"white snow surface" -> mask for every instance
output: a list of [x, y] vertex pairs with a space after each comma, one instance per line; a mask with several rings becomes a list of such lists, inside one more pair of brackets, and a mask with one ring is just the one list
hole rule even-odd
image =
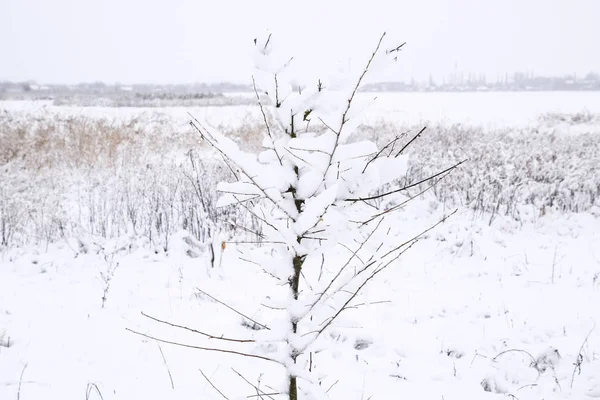
[[[355, 300], [356, 307], [344, 312], [331, 331], [317, 343], [323, 350], [313, 355], [312, 369], [331, 399], [508, 399], [600, 399], [600, 258], [600, 209], [585, 213], [561, 213], [551, 208], [542, 216], [536, 208], [520, 205], [520, 222], [509, 217], [482, 215], [463, 209], [428, 234], [383, 273]], [[290, 256], [264, 246], [251, 262], [245, 261], [253, 244], [226, 244], [214, 269], [209, 266], [209, 253], [190, 258], [191, 240], [184, 231], [173, 236], [167, 253], [149, 245], [145, 238], [128, 235], [116, 239], [87, 238], [82, 250], [73, 238], [46, 245], [1, 249], [0, 254], [0, 399], [223, 399], [211, 383], [230, 399], [245, 399], [258, 394], [253, 384], [266, 393], [285, 392], [285, 368], [275, 362], [173, 345], [135, 334], [127, 329], [169, 341], [207, 348], [233, 349], [278, 360], [286, 350], [280, 347], [225, 342], [152, 320], [141, 313], [220, 337], [266, 341], [286, 333], [289, 327], [277, 325], [278, 308], [288, 306], [265, 296], [273, 291], [273, 280], [283, 280], [276, 290], [286, 291], [289, 272], [270, 268], [275, 260]], [[600, 112], [600, 93], [495, 93], [429, 94], [378, 94], [377, 106], [358, 117], [367, 123], [416, 123], [426, 121], [494, 126], [526, 126], [545, 113]], [[19, 119], [46, 115], [81, 115], [125, 121], [139, 115], [168, 119], [183, 129], [189, 118], [188, 111], [210, 125], [236, 127], [261, 119], [258, 107], [175, 108], [155, 110], [58, 107], [37, 102], [0, 102], [0, 109]], [[402, 243], [449, 212], [429, 195], [394, 213], [387, 221], [392, 239]], [[307, 203], [306, 220], [296, 221], [299, 232], [311, 226], [323, 209], [348, 188], [331, 187]], [[318, 281], [321, 259], [314, 257], [305, 261], [307, 280], [317, 288], [325, 284]], [[202, 290], [271, 329], [253, 330], [253, 323], [199, 291]], [[405, 167], [406, 159], [398, 158], [396, 166], [372, 165], [383, 172]], [[343, 253], [323, 265], [343, 263], [349, 254]], [[301, 392], [319, 393], [300, 379]], [[564, 130], [586, 130], [588, 126], [566, 124]], [[362, 154], [359, 148], [350, 148], [344, 158]], [[311, 193], [314, 179], [306, 176], [306, 192]], [[300, 335], [289, 338], [298, 346]], [[368, 100], [375, 94], [359, 94]]]
[[[457, 214], [417, 244], [367, 290], [358, 303], [367, 303], [348, 312], [322, 344], [329, 350], [313, 357], [313, 369], [331, 389], [330, 398], [500, 399], [512, 394], [520, 399], [575, 399], [596, 398], [600, 389], [600, 327], [593, 329], [600, 316], [600, 230], [599, 216], [551, 214], [520, 225], [509, 219], [499, 219], [490, 227], [465, 212]], [[168, 340], [208, 347], [223, 347], [221, 342], [146, 319], [140, 312], [218, 336], [256, 339], [267, 332], [251, 330], [241, 324], [243, 318], [197, 291], [197, 287], [258, 321], [268, 321], [272, 311], [261, 305], [271, 283], [258, 266], [238, 260], [244, 245], [228, 245], [220, 267], [211, 270], [203, 258], [190, 259], [185, 253], [186, 245], [179, 234], [168, 254], [150, 252], [139, 238], [105, 242], [78, 257], [67, 243], [56, 243], [44, 248], [22, 248], [3, 252], [0, 267], [0, 399], [30, 399], [84, 398], [88, 384], [96, 384], [104, 399], [217, 399], [221, 396], [202, 378], [199, 368], [230, 398], [244, 398], [257, 392], [236, 374], [232, 367], [252, 383], [272, 392], [283, 391], [283, 368], [271, 362], [173, 346], [136, 335], [125, 328]], [[418, 231], [440, 216], [423, 200], [397, 216], [397, 223], [406, 234]], [[105, 306], [101, 307], [105, 285], [100, 275], [117, 263]], [[269, 350], [250, 347], [252, 354], [263, 354]], [[581, 353], [581, 371], [573, 365]], [[101, 398], [93, 389], [89, 399]], [[113, 254], [106, 261], [103, 254]]]
[[[448, 124], [458, 123], [492, 127], [509, 127], [529, 125], [545, 114], [558, 113], [572, 114], [586, 112], [600, 114], [600, 92], [479, 92], [457, 93], [361, 93], [356, 96], [363, 103], [369, 103], [368, 109], [357, 117], [360, 123], [371, 124], [383, 121], [403, 124], [408, 126], [426, 123], [433, 124], [439, 123]], [[58, 115], [63, 117], [84, 115], [88, 117], [112, 119], [116, 121], [127, 121], [136, 116], [142, 115], [151, 121], [155, 118], [168, 118], [181, 127], [187, 126], [190, 114], [213, 126], [225, 126], [235, 128], [242, 126], [250, 121], [262, 121], [260, 109], [254, 105], [215, 107], [181, 107], [145, 108], [121, 107], [117, 108], [97, 107], [53, 106], [51, 101], [0, 101], [0, 111], [10, 112], [16, 119], [20, 115], [24, 117], [50, 115]], [[243, 96], [255, 96], [246, 92]], [[360, 104], [356, 104], [356, 108], [361, 109]]]

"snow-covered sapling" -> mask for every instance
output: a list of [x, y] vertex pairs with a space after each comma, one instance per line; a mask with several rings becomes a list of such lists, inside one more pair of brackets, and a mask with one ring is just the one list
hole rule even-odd
[[271, 36], [263, 40], [255, 40], [255, 62], [258, 69], [253, 77], [255, 93], [264, 123], [264, 152], [253, 154], [242, 151], [233, 140], [193, 118], [191, 124], [223, 159], [235, 174], [237, 181], [220, 183], [217, 188], [222, 193], [218, 207], [242, 207], [262, 224], [260, 237], [262, 245], [244, 254], [244, 259], [258, 266], [273, 279], [273, 293], [264, 293], [262, 305], [270, 310], [271, 321], [260, 321], [267, 328], [255, 331], [246, 354], [238, 354], [277, 362], [287, 370], [286, 395], [291, 400], [302, 398], [328, 398], [322, 376], [314, 373], [313, 362], [327, 350], [328, 342], [325, 334], [335, 327], [343, 313], [358, 306], [360, 293], [379, 274], [388, 268], [432, 226], [419, 234], [409, 236], [392, 217], [414, 198], [407, 195], [407, 189], [428, 182], [433, 184], [451, 171], [453, 166], [417, 183], [402, 187], [397, 182], [406, 173], [408, 157], [403, 153], [412, 140], [402, 147], [398, 136], [379, 149], [372, 141], [352, 141], [360, 110], [358, 94], [368, 72], [394, 62], [403, 45], [386, 47], [384, 33], [361, 68], [348, 79], [315, 80], [305, 85], [294, 78], [293, 59], [278, 53]]

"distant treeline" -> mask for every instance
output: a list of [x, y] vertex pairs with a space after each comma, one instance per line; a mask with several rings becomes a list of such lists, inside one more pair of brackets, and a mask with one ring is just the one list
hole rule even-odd
[[[225, 93], [235, 93], [252, 92], [252, 86], [225, 82], [218, 83], [170, 84], [166, 85], [156, 84], [108, 84], [101, 82], [70, 84], [39, 84], [34, 81], [20, 82], [0, 82], [0, 99], [50, 99], [55, 100], [86, 95], [87, 96], [112, 99], [119, 98], [153, 101], [158, 100], [174, 101], [178, 100], [185, 101], [214, 99]], [[456, 92], [479, 91], [593, 91], [600, 90], [600, 73], [590, 73], [581, 77], [574, 75], [559, 77], [551, 77], [535, 76], [531, 73], [517, 73], [496, 78], [492, 83], [483, 75], [454, 73], [440, 83], [430, 77], [428, 81], [392, 82], [371, 83], [363, 87], [362, 91], [393, 92]]]

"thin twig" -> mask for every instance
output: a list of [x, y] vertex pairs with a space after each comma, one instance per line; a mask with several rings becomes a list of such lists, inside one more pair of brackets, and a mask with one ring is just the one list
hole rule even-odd
[[330, 393], [328, 392], [340, 381], [338, 380], [332, 384], [327, 390], [326, 393]]
[[268, 200], [272, 203], [289, 218], [293, 221], [295, 221], [295, 219], [284, 207], [265, 191], [268, 190], [259, 185], [255, 178], [241, 166], [233, 161], [221, 148], [218, 143], [214, 138], [208, 131], [208, 130], [201, 125], [192, 115], [188, 113], [195, 121], [190, 121], [190, 125], [218, 152], [224, 157], [229, 160], [237, 166], [240, 170], [250, 181], [264, 196]]
[[335, 133], [335, 140], [327, 165], [323, 174], [323, 181], [324, 183], [326, 178], [329, 170], [332, 164], [332, 161], [339, 144], [339, 140], [342, 133], [344, 127], [348, 120], [347, 117], [353, 102], [353, 100], [357, 92], [375, 57], [379, 50], [386, 33], [384, 32], [381, 36], [375, 49], [368, 61], [366, 66], [356, 83], [356, 84], [347, 102], [347, 106], [343, 113], [339, 128], [337, 131], [334, 130], [325, 124], [327, 127]]
[[247, 379], [240, 373], [233, 368], [231, 368], [234, 373], [235, 373], [248, 384], [254, 388], [260, 395], [266, 396], [274, 400], [272, 396], [271, 398], [271, 394], [268, 394], [263, 391], [257, 386], [252, 383]]
[[380, 198], [412, 188], [446, 173], [456, 168], [467, 161], [466, 159], [446, 169], [428, 177], [417, 182], [412, 184], [407, 185], [401, 188], [380, 194], [368, 197], [362, 198], [353, 198], [345, 199], [345, 201], [350, 201], [354, 202], [372, 200]]
[[398, 52], [406, 45], [406, 41], [395, 48], [391, 49], [386, 51], [386, 54], [389, 54], [394, 52]]
[[242, 201], [240, 201], [234, 194], [233, 196], [238, 202], [236, 204], [241, 206], [253, 216], [270, 227], [274, 230], [278, 232], [280, 230], [271, 223], [266, 220], [266, 218], [261, 217], [258, 215], [249, 207]]
[[414, 137], [401, 148], [395, 156], [396, 159], [407, 147], [408, 147], [426, 130], [426, 127], [423, 127]]
[[287, 243], [280, 241], [269, 241], [261, 240], [257, 241], [253, 240], [243, 240], [237, 241], [234, 240], [230, 241], [225, 241], [222, 243], [231, 244], [283, 244], [287, 244]]
[[207, 296], [213, 300], [229, 309], [239, 315], [249, 320], [259, 326], [265, 329], [270, 330], [270, 328], [269, 327], [265, 325], [260, 323], [244, 314], [233, 308], [227, 304], [219, 300], [213, 296], [206, 292], [196, 287], [197, 290], [203, 294]]
[[319, 283], [322, 277], [324, 264], [325, 262], [325, 256], [323, 252], [322, 254], [322, 260], [320, 268], [320, 270], [318, 279]]
[[437, 180], [428, 187], [422, 190], [414, 196], [410, 196], [409, 198], [402, 202], [379, 213], [374, 215], [369, 219], [361, 223], [361, 225], [365, 225], [371, 222], [377, 218], [384, 215], [395, 211], [400, 209], [409, 202], [420, 196], [430, 190], [434, 187], [442, 180], [450, 174], [448, 173], [443, 175]]
[[391, 250], [379, 258], [382, 259], [386, 257], [392, 253], [400, 249], [410, 243], [420, 238], [425, 234], [432, 230], [452, 216], [459, 210], [457, 209], [456, 208], [453, 212], [443, 217], [435, 224], [431, 226], [412, 238], [404, 242], [395, 248]]
[[533, 363], [537, 362], [536, 361], [535, 357], [528, 352], [524, 350], [518, 349], [509, 349], [504, 351], [503, 351], [494, 357], [494, 358], [491, 360], [495, 362], [499, 357], [505, 354], [513, 352], [518, 352], [523, 353], [527, 355], [531, 358], [532, 362]]
[[88, 400], [90, 400], [90, 396], [93, 388], [94, 389], [95, 389], [97, 394], [99, 395], [101, 400], [103, 400], [103, 396], [101, 392], [96, 383], [90, 382], [88, 382], [86, 389], [86, 395], [85, 399]]
[[24, 373], [28, 365], [28, 363], [27, 362], [24, 366], [20, 375], [19, 383], [18, 385], [17, 400], [20, 400], [21, 387], [23, 379]]
[[[345, 309], [347, 309], [351, 301], [355, 298], [365, 285], [377, 275], [384, 270], [414, 245], [419, 240], [421, 236], [433, 229], [458, 211], [456, 209], [454, 212], [444, 217], [438, 222], [407, 241], [401, 244], [378, 259], [380, 261], [392, 253], [401, 249], [409, 244], [405, 249], [401, 251], [388, 261], [384, 263], [382, 261], [369, 276], [358, 287], [340, 309], [331, 317], [327, 320], [323, 322], [324, 326], [319, 330], [306, 333], [305, 335], [316, 333], [315, 340], [328, 328]], [[377, 263], [377, 261], [373, 261], [362, 269], [353, 279], [358, 275]], [[339, 289], [343, 289], [347, 284], [346, 284]], [[314, 303], [311, 308], [314, 307]]]
[[216, 220], [226, 223], [232, 226], [233, 227], [241, 229], [245, 231], [253, 234], [264, 239], [265, 235], [259, 232], [246, 227], [238, 224], [229, 220], [224, 219], [220, 218], [217, 217]]
[[135, 331], [129, 328], [124, 328], [128, 331], [138, 335], [164, 343], [175, 345], [177, 346], [189, 348], [206, 351], [218, 352], [253, 358], [259, 359], [267, 361], [274, 362], [280, 364], [280, 362], [270, 358], [262, 356], [230, 350], [224, 349], [214, 348], [210, 348], [198, 346], [190, 345], [188, 344], [170, 341], [158, 338], [150, 335]]
[[403, 133], [398, 135], [392, 140], [384, 146], [381, 149], [375, 156], [368, 161], [363, 169], [362, 173], [364, 173], [370, 164], [379, 158], [384, 151], [390, 146], [394, 146], [396, 142], [397, 141], [407, 133], [405, 132]]
[[267, 39], [263, 48], [263, 54], [265, 53], [270, 42], [270, 41], [272, 34], [273, 33], [270, 33]]
[[154, 321], [174, 327], [190, 331], [191, 332], [199, 334], [206, 337], [210, 339], [215, 339], [232, 342], [245, 343], [252, 343], [256, 340], [248, 339], [236, 339], [213, 335], [203, 332], [197, 330], [186, 326], [176, 324], [166, 321], [157, 318], [141, 312], [142, 315]]
[[382, 301], [377, 301], [365, 303], [360, 303], [352, 305], [347, 307], [348, 309], [353, 308], [357, 308], [361, 306], [371, 305], [388, 303], [392, 303], [392, 301], [388, 300], [384, 300]]
[[252, 76], [253, 87], [260, 110], [262, 114], [266, 129], [275, 153], [279, 161], [280, 165], [284, 166], [283, 165], [281, 156], [279, 155], [275, 146], [275, 140], [273, 136], [269, 125], [268, 120], [258, 93], [254, 76]]
[[379, 228], [379, 227], [383, 221], [383, 217], [376, 226], [367, 236], [359, 246], [357, 250], [352, 252], [351, 256], [349, 258], [345, 263], [339, 270], [338, 272], [329, 283], [324, 290], [320, 293], [318, 297], [312, 304], [309, 309], [309, 311], [313, 309], [322, 299], [328, 291], [333, 285], [347, 267], [357, 255], [360, 251], [370, 239], [373, 235]]
[[214, 389], [225, 399], [228, 400], [230, 399], [222, 393], [211, 381], [204, 373], [200, 368], [199, 370], [200, 372], [205, 379], [211, 386]]
[[363, 282], [352, 294], [349, 298], [344, 304], [327, 322], [317, 333], [317, 337], [321, 335], [337, 318], [342, 312], [348, 308], [349, 304], [358, 294], [362, 289], [365, 286], [378, 274], [384, 270], [415, 244], [417, 241], [416, 239], [414, 242], [388, 262], [378, 267], [372, 272], [370, 276], [366, 278]]
[[593, 326], [586, 336], [580, 347], [577, 358], [576, 362], [574, 364], [575, 366], [573, 371], [572, 378], [570, 385], [571, 390], [572, 389], [574, 382], [575, 374], [578, 369], [580, 375], [581, 371], [581, 365], [583, 361], [583, 354], [582, 356], [583, 349], [589, 338], [591, 334], [595, 329], [596, 328], [596, 324], [595, 321]]
[[156, 342], [162, 357], [164, 364], [167, 369], [171, 384], [173, 390], [175, 389], [174, 384], [174, 383], [171, 372], [159, 342], [157, 340]]

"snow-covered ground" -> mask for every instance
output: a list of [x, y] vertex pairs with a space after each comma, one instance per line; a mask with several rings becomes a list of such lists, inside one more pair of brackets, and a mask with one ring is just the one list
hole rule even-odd
[[[40, 168], [37, 182], [15, 166], [23, 165], [13, 161], [2, 169], [0, 179], [19, 189], [0, 205], [6, 206], [30, 185], [42, 191], [35, 203], [48, 201], [50, 209], [61, 192], [74, 191], [58, 213], [47, 216], [29, 204], [19, 216], [32, 235], [21, 235], [17, 244], [0, 248], [0, 399], [220, 399], [265, 398], [286, 390], [283, 368], [267, 361], [172, 345], [132, 333], [129, 329], [161, 339], [203, 347], [223, 347], [220, 341], [152, 320], [141, 313], [218, 336], [252, 339], [261, 333], [248, 327], [247, 320], [199, 291], [204, 291], [261, 323], [270, 320], [270, 310], [261, 305], [271, 281], [256, 265], [239, 260], [248, 244], [228, 244], [212, 269], [206, 255], [180, 229], [172, 233], [167, 251], [146, 235], [126, 230], [117, 235], [112, 224], [105, 236], [85, 228], [102, 226], [81, 212], [81, 204], [91, 204], [97, 218], [116, 220], [111, 206], [128, 204], [125, 194], [137, 193], [137, 200], [148, 204], [130, 210], [147, 211], [155, 204], [140, 187], [169, 187], [171, 163], [154, 160], [127, 180], [109, 175], [134, 171], [137, 163], [105, 170]], [[313, 366], [332, 399], [505, 399], [600, 399], [600, 258], [600, 212], [593, 199], [580, 214], [534, 203], [510, 204], [519, 211], [494, 214], [467, 206], [416, 244], [362, 296], [361, 305], [347, 313], [329, 337], [329, 352], [314, 355]], [[560, 135], [599, 136], [600, 93], [472, 93], [468, 94], [378, 94], [381, 101], [362, 115], [364, 124], [378, 127], [409, 126], [429, 121], [438, 126], [462, 125], [557, 134], [557, 171], [574, 181], [600, 187], [600, 169], [588, 168], [584, 177], [577, 166], [598, 155], [595, 146], [579, 149], [565, 146]], [[105, 118], [116, 124], [140, 115], [151, 116], [137, 121], [165, 121], [173, 132], [186, 128], [188, 111], [202, 120], [234, 130], [261, 121], [258, 108], [245, 106], [190, 109], [180, 108], [153, 110], [58, 107], [40, 103], [2, 102], [0, 112], [16, 121], [75, 117]], [[405, 240], [438, 220], [449, 205], [430, 195], [396, 214], [398, 240]], [[45, 227], [60, 218], [76, 223], [48, 233]], [[254, 353], [253, 344], [237, 343], [226, 347]], [[135, 189], [107, 191], [123, 182], [132, 184]], [[483, 175], [499, 175], [500, 166], [491, 164], [495, 170], [483, 171]], [[443, 163], [438, 156], [418, 162]], [[486, 166], [484, 161], [469, 168]], [[490, 151], [478, 145], [476, 151]]]
[[[494, 126], [519, 126], [534, 123], [540, 115], [557, 113], [572, 114], [588, 112], [594, 114], [600, 113], [600, 92], [493, 92], [435, 93], [360, 93], [359, 98], [363, 100], [368, 108], [359, 117], [362, 123], [371, 124], [383, 121], [411, 125], [426, 123], [463, 124]], [[98, 107], [54, 106], [51, 101], [0, 101], [0, 109], [15, 115], [46, 115], [73, 116], [83, 115], [96, 118], [105, 118], [119, 120], [128, 120], [137, 115], [165, 115], [184, 125], [189, 121], [188, 113], [215, 126], [222, 125], [237, 127], [251, 120], [261, 120], [260, 110], [255, 105], [196, 107], [139, 108], [125, 107], [108, 108]], [[232, 94], [239, 98], [242, 94]]]

